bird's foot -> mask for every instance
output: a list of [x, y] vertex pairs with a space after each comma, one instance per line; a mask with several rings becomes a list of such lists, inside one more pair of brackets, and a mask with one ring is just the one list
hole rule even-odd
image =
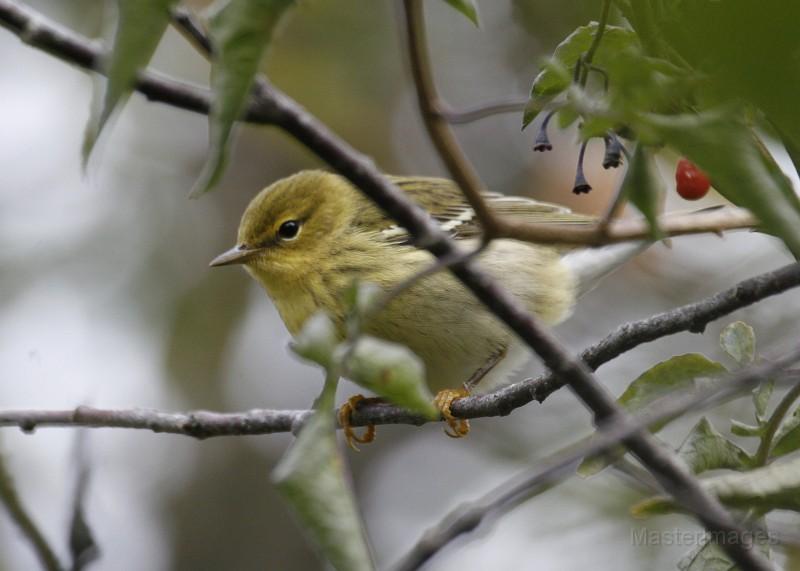
[[376, 436], [376, 429], [374, 425], [370, 424], [366, 426], [363, 434], [359, 436], [355, 432], [351, 422], [351, 413], [364, 403], [382, 400], [375, 398], [367, 398], [362, 395], [354, 395], [347, 400], [338, 410], [337, 417], [339, 423], [343, 430], [345, 439], [348, 446], [355, 451], [360, 451], [356, 443], [363, 444], [367, 444], [373, 442]]
[[434, 399], [434, 406], [440, 411], [443, 418], [447, 423], [448, 427], [444, 431], [446, 435], [452, 438], [461, 438], [467, 435], [470, 430], [470, 425], [469, 420], [454, 417], [451, 412], [451, 405], [455, 400], [469, 396], [470, 392], [465, 388], [459, 389], [446, 389], [438, 392]]

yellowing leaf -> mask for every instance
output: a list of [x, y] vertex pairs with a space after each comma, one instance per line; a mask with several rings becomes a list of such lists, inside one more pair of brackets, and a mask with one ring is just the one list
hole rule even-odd
[[737, 321], [726, 326], [722, 331], [720, 335], [720, 344], [723, 350], [741, 365], [753, 362], [755, 355], [756, 343], [754, 330], [751, 326], [741, 321]]

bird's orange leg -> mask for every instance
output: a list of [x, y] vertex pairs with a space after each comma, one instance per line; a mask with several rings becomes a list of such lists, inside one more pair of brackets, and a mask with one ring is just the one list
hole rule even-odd
[[470, 424], [468, 419], [457, 418], [452, 415], [451, 410], [452, 403], [458, 399], [470, 396], [472, 388], [476, 386], [506, 355], [507, 349], [503, 348], [492, 355], [485, 364], [475, 371], [471, 377], [465, 382], [463, 387], [459, 389], [446, 389], [438, 392], [434, 399], [434, 405], [440, 412], [449, 427], [444, 430], [446, 435], [452, 438], [461, 438], [467, 435], [470, 430]]
[[459, 389], [445, 389], [437, 393], [434, 399], [434, 406], [438, 409], [449, 428], [444, 429], [445, 434], [452, 438], [461, 438], [467, 435], [470, 430], [470, 424], [468, 419], [457, 418], [453, 416], [450, 409], [452, 404], [455, 400], [469, 396], [470, 392], [466, 387]]
[[376, 398], [366, 398], [361, 394], [350, 397], [339, 409], [337, 415], [338, 421], [343, 430], [346, 442], [349, 447], [355, 451], [360, 451], [356, 443], [363, 444], [367, 444], [373, 442], [376, 436], [376, 429], [374, 425], [367, 425], [363, 434], [360, 436], [356, 434], [350, 422], [352, 412], [358, 408], [360, 404], [383, 400]]

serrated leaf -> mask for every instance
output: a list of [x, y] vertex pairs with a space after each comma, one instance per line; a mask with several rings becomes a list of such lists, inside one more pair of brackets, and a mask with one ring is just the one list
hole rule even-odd
[[760, 437], [763, 433], [763, 427], [759, 426], [753, 426], [731, 418], [730, 423], [731, 423], [730, 430], [735, 435], [743, 437]]
[[774, 444], [770, 454], [774, 457], [782, 456], [790, 453], [800, 448], [800, 408], [797, 408], [789, 418], [785, 419], [778, 429], [774, 438]]
[[410, 350], [404, 346], [366, 335], [360, 337], [349, 351], [345, 346], [340, 350], [345, 352], [343, 366], [346, 376], [358, 384], [393, 402], [398, 405], [433, 419], [438, 416], [438, 412], [432, 403], [433, 398], [425, 382], [425, 367], [421, 360]]
[[363, 525], [336, 442], [335, 432], [334, 401], [336, 383], [329, 380], [315, 406], [315, 411], [300, 432], [299, 436], [289, 449], [273, 472], [272, 478], [280, 492], [291, 505], [304, 528], [325, 557], [337, 570], [374, 570]]
[[658, 217], [662, 210], [664, 197], [664, 183], [655, 166], [651, 151], [645, 145], [639, 144], [635, 150], [629, 164], [622, 187], [622, 192], [636, 207], [644, 216], [649, 224], [651, 239], [656, 240], [661, 238], [663, 234], [658, 227]]
[[726, 326], [722, 331], [720, 335], [720, 345], [725, 352], [741, 365], [752, 363], [755, 356], [756, 342], [754, 330], [751, 326], [741, 321], [736, 321]]
[[713, 427], [704, 416], [693, 428], [678, 450], [678, 454], [696, 475], [709, 470], [721, 469], [744, 470], [750, 467], [751, 459], [748, 453], [740, 447], [726, 438]]
[[[530, 99], [523, 118], [523, 128], [529, 124], [544, 107], [548, 103], [556, 96], [568, 88], [572, 80], [572, 72], [579, 58], [589, 49], [598, 28], [596, 21], [588, 25], [577, 28], [557, 46], [551, 58], [547, 60], [534, 80], [531, 90]], [[594, 63], [602, 67], [604, 60], [620, 51], [638, 44], [636, 34], [625, 28], [614, 26], [606, 26], [602, 40], [594, 58]]]
[[761, 230], [779, 236], [796, 256], [800, 253], [800, 201], [794, 191], [790, 182], [744, 120], [740, 110], [729, 110], [690, 115], [642, 115], [637, 130], [647, 130], [683, 154], [708, 174], [715, 188], [733, 203], [749, 209], [761, 221]]
[[138, 71], [147, 65], [153, 54], [170, 21], [170, 10], [177, 0], [118, 0], [119, 18], [107, 70], [108, 81], [106, 85], [102, 108], [96, 120], [90, 119], [86, 129], [83, 148], [83, 160], [86, 162], [99, 135], [116, 108], [124, 103], [134, 88]]
[[[791, 461], [773, 464], [746, 472], [725, 474], [701, 480], [703, 487], [716, 496], [725, 504], [730, 507], [743, 510], [752, 509], [764, 514], [775, 509], [800, 511], [800, 458], [796, 458]], [[630, 509], [635, 516], [647, 516], [675, 512], [676, 508], [669, 498], [658, 496], [641, 501]]]
[[239, 119], [246, 105], [254, 79], [273, 34], [275, 28], [282, 16], [294, 0], [235, 0], [227, 3], [211, 18], [209, 31], [216, 55], [212, 61], [211, 80], [214, 97], [209, 117], [209, 131], [210, 143], [209, 156], [201, 174], [190, 195], [195, 197], [210, 190], [219, 180], [224, 172], [230, 139], [235, 121]]
[[479, 20], [477, 8], [473, 0], [446, 0], [444, 1], [466, 17], [477, 27], [479, 26]]
[[[693, 353], [673, 357], [650, 368], [630, 384], [616, 402], [630, 412], [636, 412], [659, 398], [675, 391], [693, 388], [697, 379], [705, 377], [712, 377], [727, 371], [722, 365], [700, 354]], [[617, 447], [600, 456], [584, 460], [578, 468], [577, 473], [584, 478], [598, 473], [625, 453], [624, 447]], [[651, 431], [657, 432], [668, 422], [664, 421], [649, 427]]]
[[338, 346], [341, 338], [334, 323], [325, 312], [321, 311], [308, 318], [290, 345], [292, 351], [301, 357], [316, 363], [327, 369], [331, 367], [334, 362], [334, 353]]

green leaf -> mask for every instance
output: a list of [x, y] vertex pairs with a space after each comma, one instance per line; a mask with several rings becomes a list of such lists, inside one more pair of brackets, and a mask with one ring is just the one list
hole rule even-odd
[[346, 376], [358, 384], [393, 402], [398, 405], [433, 419], [439, 415], [432, 402], [433, 398], [426, 385], [424, 364], [414, 353], [404, 346], [369, 336], [361, 336], [349, 352], [347, 347], [342, 347], [344, 361], [343, 366]]
[[468, 18], [477, 28], [479, 25], [479, 20], [477, 8], [473, 0], [445, 0], [447, 4], [448, 4]]
[[767, 421], [766, 412], [774, 387], [774, 379], [768, 379], [753, 390], [753, 399], [756, 419], [760, 425]]
[[756, 342], [754, 330], [751, 326], [741, 321], [737, 321], [726, 326], [722, 331], [720, 335], [720, 345], [725, 352], [741, 365], [752, 363], [755, 356]]
[[737, 436], [746, 437], [761, 437], [763, 433], [763, 427], [759, 426], [752, 426], [734, 419], [730, 419], [731, 424], [730, 431]]
[[[731, 473], [707, 478], [702, 480], [703, 487], [715, 495], [725, 504], [733, 508], [745, 510], [752, 509], [764, 514], [775, 509], [800, 511], [800, 458], [796, 458], [791, 461], [775, 464], [741, 473]], [[669, 498], [658, 496], [643, 501], [632, 507], [632, 513], [637, 516], [645, 516], [668, 513], [678, 510]]]
[[212, 63], [211, 81], [214, 97], [209, 118], [209, 129], [210, 143], [209, 156], [202, 172], [191, 193], [194, 198], [206, 192], [216, 185], [225, 170], [229, 142], [234, 124], [244, 111], [253, 82], [276, 26], [293, 0], [233, 0], [224, 5], [210, 20], [210, 34], [215, 50], [215, 57]]
[[706, 540], [700, 545], [694, 549], [680, 560], [677, 565], [679, 571], [736, 571], [736, 564], [730, 560], [725, 551], [715, 542]]
[[663, 182], [655, 166], [651, 153], [646, 146], [638, 144], [631, 159], [622, 187], [622, 192], [637, 208], [646, 218], [650, 226], [651, 238], [656, 240], [662, 237], [657, 220], [662, 209], [664, 196], [664, 187]]
[[658, 138], [686, 156], [709, 175], [715, 188], [733, 203], [747, 208], [753, 212], [760, 221], [762, 230], [780, 237], [794, 254], [800, 253], [800, 200], [795, 194], [790, 182], [742, 118], [742, 113], [735, 110], [729, 110], [690, 115], [641, 115], [639, 125], [635, 126], [639, 132]]
[[299, 520], [328, 561], [338, 570], [374, 570], [363, 524], [349, 483], [344, 462], [337, 447], [335, 434], [334, 401], [336, 382], [329, 379], [322, 394], [315, 405], [315, 411], [300, 432], [298, 437], [273, 472], [272, 478], [282, 495], [292, 506]]
[[334, 364], [334, 353], [339, 344], [340, 336], [334, 323], [325, 312], [320, 311], [307, 319], [299, 333], [290, 345], [291, 349], [299, 356], [316, 363], [327, 369], [331, 368]]
[[635, 411], [640, 409], [661, 397], [673, 392], [694, 387], [696, 379], [704, 377], [713, 377], [726, 372], [726, 368], [718, 362], [710, 360], [702, 354], [692, 353], [676, 356], [657, 364], [648, 370], [630, 384], [617, 401], [628, 411]]
[[771, 452], [772, 457], [782, 456], [790, 453], [800, 448], [800, 408], [797, 408], [790, 417], [784, 420], [776, 433], [774, 440], [774, 446]]
[[[617, 401], [624, 408], [630, 412], [637, 412], [659, 398], [674, 392], [694, 388], [696, 379], [707, 377], [713, 377], [727, 371], [724, 366], [700, 354], [693, 353], [673, 357], [650, 368], [630, 384]], [[601, 456], [584, 460], [578, 468], [578, 474], [584, 478], [599, 472], [624, 454], [624, 447], [618, 447]], [[649, 426], [651, 431], [658, 432], [668, 421]]]
[[[530, 95], [530, 99], [523, 116], [523, 130], [544, 107], [548, 103], [556, 96], [566, 90], [572, 82], [572, 72], [579, 58], [589, 49], [598, 27], [596, 21], [575, 30], [557, 46], [551, 58], [546, 61], [533, 83]], [[602, 41], [594, 57], [594, 64], [602, 67], [606, 61], [620, 51], [638, 44], [636, 34], [625, 28], [614, 26], [606, 26]]]
[[[711, 534], [707, 534], [699, 546], [689, 553], [678, 562], [678, 569], [682, 571], [733, 571], [737, 569], [736, 565], [718, 543], [713, 541]], [[771, 551], [770, 544], [772, 540], [766, 527], [766, 523], [763, 518], [758, 520], [754, 526], [755, 529], [749, 530], [747, 537], [758, 545], [759, 549], [767, 559], [771, 559]]]
[[690, 432], [678, 451], [679, 456], [683, 459], [694, 473], [698, 474], [709, 470], [722, 469], [744, 470], [750, 467], [751, 461], [749, 454], [740, 447], [726, 438], [713, 427], [704, 416]]
[[[663, 40], [680, 52], [680, 57], [704, 75], [704, 80], [719, 97], [731, 100], [744, 100], [761, 109], [773, 125], [796, 145], [800, 142], [800, 124], [797, 120], [797, 102], [800, 97], [800, 68], [797, 64], [800, 45], [796, 24], [800, 19], [800, 3], [780, 0], [766, 0], [759, 2], [736, 0], [721, 2], [699, 2], [683, 0], [670, 8], [663, 8], [656, 17], [657, 29]], [[656, 5], [652, 2], [630, 2], [634, 5]]]
[[103, 103], [99, 116], [96, 120], [90, 120], [85, 133], [83, 149], [83, 161], [87, 160], [101, 131], [117, 107], [125, 102], [135, 85], [138, 71], [147, 65], [153, 54], [170, 21], [170, 10], [177, 0], [118, 0], [119, 18], [107, 70], [107, 81]]

